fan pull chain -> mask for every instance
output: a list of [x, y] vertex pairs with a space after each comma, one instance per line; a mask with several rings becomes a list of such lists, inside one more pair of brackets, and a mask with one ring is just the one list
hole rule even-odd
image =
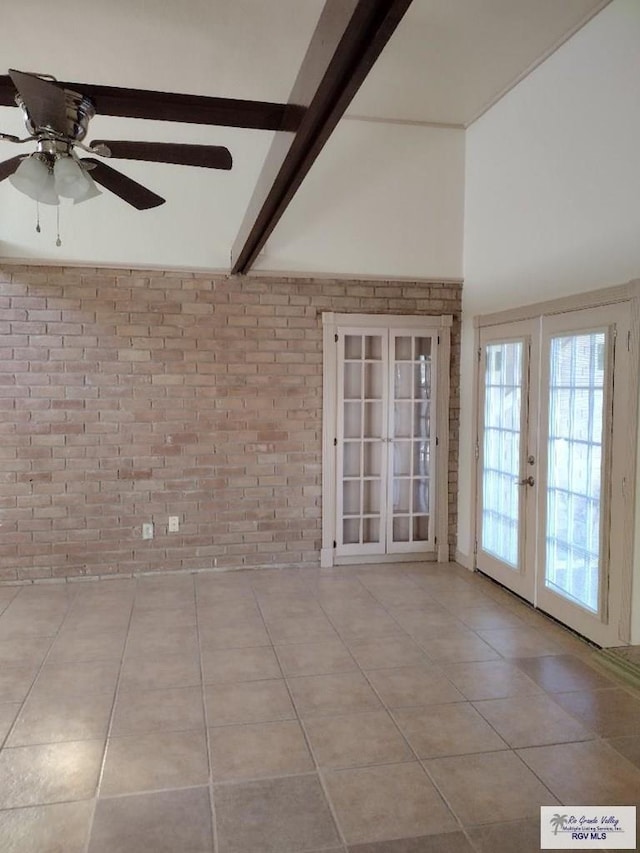
[[35, 229], [37, 233], [41, 233], [40, 218], [39, 204], [36, 200], [37, 220], [36, 229]]
[[60, 237], [60, 208], [59, 204], [56, 208], [57, 218], [57, 233], [56, 246], [59, 247], [63, 244]]

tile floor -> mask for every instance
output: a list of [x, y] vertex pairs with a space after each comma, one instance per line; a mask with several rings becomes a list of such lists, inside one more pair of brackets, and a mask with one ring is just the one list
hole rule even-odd
[[381, 567], [187, 574], [76, 583], [0, 587], [0, 849], [5, 853], [245, 853], [523, 853], [539, 850], [539, 805], [640, 804], [640, 698], [593, 663], [592, 649], [485, 579], [453, 565], [404, 565]]

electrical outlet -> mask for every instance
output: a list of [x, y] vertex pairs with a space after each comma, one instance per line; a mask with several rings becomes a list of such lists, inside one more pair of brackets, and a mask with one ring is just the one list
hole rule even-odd
[[153, 523], [143, 523], [142, 528], [142, 538], [145, 540], [153, 539], [154, 533], [154, 527]]
[[179, 516], [169, 516], [168, 523], [168, 532], [179, 532]]

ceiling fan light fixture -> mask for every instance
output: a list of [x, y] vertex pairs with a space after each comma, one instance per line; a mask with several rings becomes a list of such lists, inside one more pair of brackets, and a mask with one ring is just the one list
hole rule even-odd
[[53, 174], [56, 192], [61, 196], [70, 198], [78, 202], [93, 197], [89, 194], [91, 189], [90, 180], [85, 172], [73, 157], [66, 155], [58, 155], [55, 160], [53, 168]]
[[54, 177], [49, 168], [48, 164], [36, 153], [23, 160], [8, 181], [19, 191], [38, 202], [50, 205], [59, 205], [59, 199], [56, 191]]
[[73, 205], [89, 200], [102, 194], [96, 183], [87, 172], [84, 172], [85, 182], [85, 193], [73, 199]]

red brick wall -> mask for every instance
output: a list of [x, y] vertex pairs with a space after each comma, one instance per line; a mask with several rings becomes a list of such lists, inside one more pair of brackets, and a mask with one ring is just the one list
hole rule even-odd
[[[455, 483], [457, 454], [460, 285], [435, 283], [237, 278], [157, 272], [3, 266], [0, 274], [0, 580], [172, 570], [318, 563], [321, 527], [321, 486], [322, 312], [454, 314], [451, 429], [451, 530], [455, 530]], [[141, 525], [154, 521], [155, 539], [142, 541]], [[180, 532], [167, 533], [168, 515], [180, 516]]]

